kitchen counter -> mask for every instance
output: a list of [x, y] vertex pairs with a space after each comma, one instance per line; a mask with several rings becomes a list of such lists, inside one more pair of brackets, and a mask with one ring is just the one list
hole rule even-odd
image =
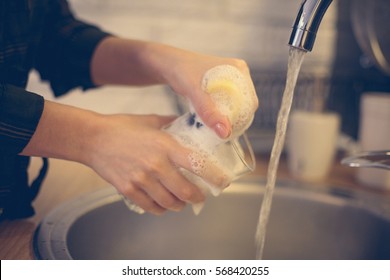
[[[86, 193], [110, 186], [93, 172], [91, 169], [77, 163], [51, 159], [49, 172], [38, 197], [34, 204], [36, 211], [36, 215], [28, 219], [16, 221], [3, 221], [0, 225], [0, 259], [5, 260], [9, 260], [34, 259], [32, 244], [32, 239], [36, 228], [41, 220], [53, 209], [61, 203]], [[316, 183], [312, 183], [314, 187], [322, 188], [330, 185], [350, 189], [363, 189], [373, 192], [381, 193], [380, 191], [366, 188], [358, 184], [355, 179], [355, 169], [343, 166], [336, 162], [330, 174], [326, 180]], [[255, 172], [247, 177], [260, 177], [265, 178], [266, 174], [269, 155], [259, 155], [257, 158], [257, 166]], [[293, 179], [287, 169], [285, 157], [282, 157], [279, 165], [278, 176], [278, 180]], [[40, 166], [40, 160], [33, 158], [29, 173], [36, 174]], [[381, 192], [385, 195], [390, 195], [390, 192]]]

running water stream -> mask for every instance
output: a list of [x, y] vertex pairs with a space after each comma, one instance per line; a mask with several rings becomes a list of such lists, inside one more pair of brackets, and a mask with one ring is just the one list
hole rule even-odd
[[270, 159], [267, 174], [267, 180], [266, 187], [260, 211], [256, 234], [256, 259], [262, 259], [263, 255], [266, 233], [267, 226], [272, 203], [272, 199], [276, 181], [277, 170], [278, 168], [280, 156], [284, 145], [289, 115], [293, 99], [294, 91], [302, 63], [306, 52], [296, 48], [291, 47], [289, 53], [287, 76], [285, 89], [283, 95], [281, 107], [278, 116], [275, 137]]

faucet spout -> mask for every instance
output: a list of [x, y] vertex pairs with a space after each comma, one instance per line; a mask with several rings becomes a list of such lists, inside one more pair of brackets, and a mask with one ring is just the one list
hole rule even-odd
[[298, 48], [304, 51], [311, 51], [315, 42], [316, 34], [322, 19], [332, 0], [303, 0], [293, 27], [289, 42], [289, 45], [293, 47]]

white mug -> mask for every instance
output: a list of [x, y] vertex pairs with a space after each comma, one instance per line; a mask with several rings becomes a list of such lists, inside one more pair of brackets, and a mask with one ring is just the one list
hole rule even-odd
[[307, 181], [319, 181], [324, 179], [329, 174], [331, 166], [334, 162], [335, 155], [337, 148], [337, 140], [339, 135], [340, 119], [339, 115], [335, 113], [325, 113], [309, 112], [296, 110], [291, 113], [287, 135], [287, 143], [288, 155], [287, 160], [289, 169], [293, 176], [299, 179]]

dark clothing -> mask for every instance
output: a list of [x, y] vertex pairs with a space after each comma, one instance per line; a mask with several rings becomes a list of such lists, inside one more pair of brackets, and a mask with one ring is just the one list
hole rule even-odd
[[44, 102], [43, 97], [25, 90], [30, 69], [36, 69], [43, 80], [48, 80], [56, 97], [76, 87], [81, 87], [85, 90], [94, 86], [90, 76], [90, 61], [96, 46], [103, 38], [109, 35], [96, 27], [77, 20], [73, 15], [66, 0], [0, 0], [0, 171], [0, 214], [6, 212], [3, 205], [10, 205], [10, 197], [15, 198], [19, 195], [10, 195], [20, 180], [25, 184], [26, 180], [20, 178], [21, 171], [28, 166], [28, 160], [17, 156], [29, 142], [37, 126], [43, 111]]
[[1, 108], [0, 123], [0, 154], [17, 154], [24, 148], [34, 131], [43, 109], [43, 102], [42, 97], [24, 91], [30, 69], [34, 68], [38, 70], [42, 78], [49, 81], [55, 94], [60, 95], [76, 87], [80, 86], [85, 89], [93, 87], [89, 72], [90, 60], [96, 45], [107, 34], [92, 26], [78, 21], [73, 17], [65, 0], [0, 0], [0, 104]]

